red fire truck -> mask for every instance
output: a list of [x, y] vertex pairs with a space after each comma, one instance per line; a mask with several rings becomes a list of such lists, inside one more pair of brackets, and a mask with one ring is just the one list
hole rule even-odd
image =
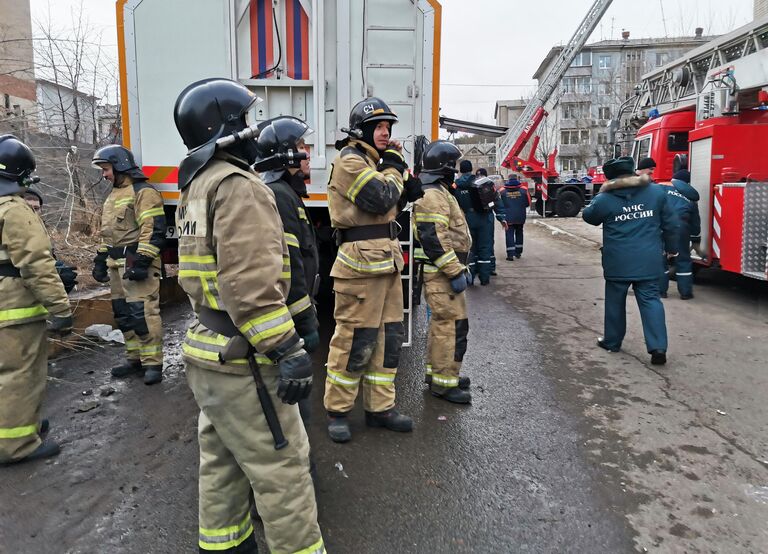
[[700, 194], [699, 209], [702, 221], [701, 251], [694, 258], [699, 266], [713, 266], [754, 278], [768, 280], [766, 252], [768, 242], [768, 120], [768, 17], [764, 17], [689, 52], [686, 56], [643, 76], [633, 110], [632, 121], [640, 126], [631, 152], [636, 161], [649, 156], [656, 161], [655, 181], [670, 181], [675, 170], [689, 168], [691, 175], [691, 184]]

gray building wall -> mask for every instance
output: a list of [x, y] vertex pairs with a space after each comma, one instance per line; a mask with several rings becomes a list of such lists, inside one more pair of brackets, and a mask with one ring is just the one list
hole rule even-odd
[[768, 15], [768, 0], [754, 0], [754, 18], [757, 19], [766, 15]]
[[0, 120], [22, 120], [24, 115], [35, 107], [35, 81], [30, 4], [30, 0], [0, 0]]

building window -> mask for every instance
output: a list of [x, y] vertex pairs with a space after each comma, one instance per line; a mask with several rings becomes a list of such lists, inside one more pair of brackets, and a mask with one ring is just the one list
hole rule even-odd
[[601, 95], [611, 95], [613, 92], [613, 87], [611, 82], [609, 81], [606, 81], [599, 83], [598, 89], [598, 93]]
[[589, 144], [589, 130], [562, 130], [561, 133], [561, 145], [582, 145]]
[[598, 65], [599, 69], [610, 69], [612, 65], [612, 57], [609, 55], [600, 55], [598, 59]]
[[670, 56], [669, 58], [669, 53], [656, 53], [655, 58], [656, 56], [656, 67], [659, 67], [665, 65], [669, 62]]
[[578, 160], [575, 158], [560, 158], [561, 164], [561, 171], [576, 171], [578, 167]]
[[598, 119], [605, 120], [607, 120], [611, 118], [610, 107], [599, 107], [598, 110]]
[[566, 77], [562, 79], [562, 92], [565, 93], [590, 94], [592, 91], [592, 81], [591, 77], [585, 76], [578, 77]]
[[626, 60], [629, 61], [638, 61], [642, 60], [643, 56], [643, 51], [639, 50], [630, 50], [626, 52]]
[[627, 79], [627, 83], [631, 86], [634, 84], [639, 82], [642, 74], [642, 68], [638, 66], [627, 66], [626, 69]]
[[592, 65], [592, 52], [588, 51], [582, 52], [578, 53], [571, 64], [571, 67], [583, 67]]
[[605, 133], [599, 133], [597, 136], [597, 141], [598, 145], [605, 145], [609, 144], [608, 137], [609, 136]]
[[561, 107], [563, 119], [573, 120], [576, 119], [580, 119], [588, 117], [589, 109], [589, 104], [585, 103], [564, 103]]

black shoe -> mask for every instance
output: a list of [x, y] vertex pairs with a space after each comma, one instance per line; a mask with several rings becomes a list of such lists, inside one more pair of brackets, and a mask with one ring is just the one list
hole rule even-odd
[[496, 271], [492, 271], [490, 275], [493, 276], [498, 276], [497, 272]]
[[40, 425], [38, 433], [41, 439], [45, 440], [44, 439], [47, 434], [49, 430], [50, 425], [48, 419], [42, 419], [40, 423]]
[[2, 463], [1, 465], [8, 465], [26, 462], [55, 456], [60, 453], [60, 448], [59, 444], [53, 441], [45, 440], [30, 454], [20, 459]]
[[666, 364], [667, 359], [666, 358], [666, 353], [660, 350], [656, 350], [651, 352], [651, 365], [662, 365]]
[[515, 256], [517, 259], [520, 259], [521, 255], [522, 254], [519, 254]]
[[395, 409], [391, 409], [383, 412], [366, 412], [365, 418], [367, 427], [382, 427], [392, 431], [403, 432], [411, 432], [413, 428], [413, 422], [410, 417], [400, 414]]
[[132, 374], [142, 372], [142, 367], [141, 362], [137, 360], [130, 360], [125, 363], [119, 366], [115, 367], [111, 369], [111, 376], [118, 378], [125, 377]]
[[668, 297], [668, 293], [666, 292], [660, 292], [660, 297], [662, 298], [666, 298]]
[[[471, 385], [471, 381], [469, 377], [460, 376], [458, 382], [458, 388], [465, 390], [469, 389]], [[432, 375], [426, 374], [424, 379], [425, 384], [431, 385], [432, 381]]]
[[694, 296], [692, 293], [688, 295], [680, 295], [680, 299], [683, 300], [689, 300], [694, 298]]
[[506, 259], [508, 261], [514, 261], [515, 257], [513, 256], [507, 256]]
[[597, 339], [597, 346], [601, 348], [610, 352], [619, 352], [620, 348], [612, 348], [610, 347], [605, 343], [603, 338], [602, 337]]
[[328, 426], [327, 424], [328, 433], [332, 441], [339, 443], [345, 443], [351, 441], [351, 432], [346, 414], [332, 413], [328, 412]]
[[154, 365], [150, 366], [146, 366], [143, 380], [146, 385], [151, 385], [159, 383], [162, 381], [162, 365]]
[[456, 387], [449, 388], [439, 391], [431, 387], [430, 388], [430, 392], [435, 396], [454, 403], [461, 404], [470, 404], [472, 399], [471, 397], [471, 393], [467, 390]]
[[481, 280], [480, 282], [481, 286], [486, 286], [490, 284], [490, 280], [486, 280], [486, 281]]

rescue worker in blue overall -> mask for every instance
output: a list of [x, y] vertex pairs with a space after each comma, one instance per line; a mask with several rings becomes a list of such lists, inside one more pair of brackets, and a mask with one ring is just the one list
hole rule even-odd
[[464, 213], [469, 226], [472, 239], [472, 249], [470, 253], [468, 267], [470, 271], [470, 285], [474, 284], [475, 275], [479, 277], [480, 285], [489, 285], [492, 271], [493, 237], [494, 229], [493, 222], [494, 216], [507, 229], [502, 206], [494, 206], [494, 210], [484, 210], [473, 200], [472, 187], [476, 178], [472, 173], [472, 163], [468, 160], [462, 160], [460, 164], [461, 176], [457, 179], [455, 193], [459, 205]]
[[[687, 183], [682, 180], [673, 178], [672, 182], [663, 186], [668, 196], [668, 201], [680, 220], [680, 228], [675, 249], [678, 255], [668, 260], [664, 258], [667, 266], [660, 280], [660, 296], [666, 299], [669, 286], [670, 274], [670, 267], [674, 266], [678, 291], [682, 300], [688, 300], [693, 298], [693, 281], [692, 262], [690, 253], [691, 243], [700, 242], [700, 217], [697, 204], [679, 190], [683, 190], [691, 194], [688, 188], [698, 197], [698, 193]], [[675, 174], [679, 177], [686, 177], [679, 172]]]
[[598, 339], [597, 346], [612, 352], [619, 352], [626, 330], [626, 298], [629, 287], [633, 287], [640, 312], [647, 350], [651, 355], [651, 363], [655, 365], [666, 364], [667, 338], [664, 309], [659, 296], [659, 278], [663, 271], [659, 252], [665, 251], [675, 256], [679, 225], [678, 220], [667, 199], [667, 194], [661, 186], [652, 184], [647, 176], [634, 175], [634, 160], [630, 157], [621, 157], [607, 162], [602, 168], [608, 181], [602, 186], [600, 192], [583, 211], [583, 220], [592, 225], [603, 225], [602, 263], [605, 281], [605, 311], [604, 336]]
[[508, 179], [501, 194], [507, 224], [506, 235], [506, 261], [512, 261], [516, 258], [520, 258], [523, 252], [524, 238], [523, 230], [526, 219], [527, 210], [530, 205], [530, 200], [526, 184], [519, 181], [516, 175], [512, 174]]

